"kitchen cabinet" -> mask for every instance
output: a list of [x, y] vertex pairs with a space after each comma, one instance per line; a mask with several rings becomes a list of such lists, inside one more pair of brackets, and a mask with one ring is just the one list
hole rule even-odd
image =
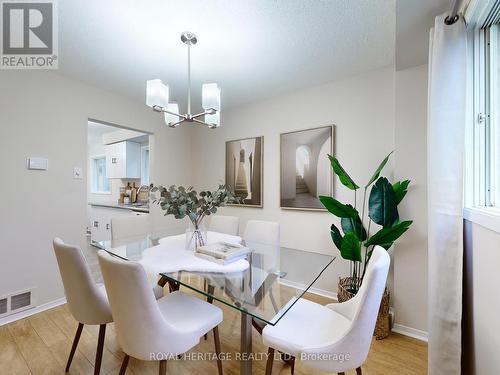
[[111, 240], [111, 219], [118, 217], [141, 215], [145, 215], [147, 213], [141, 213], [134, 211], [126, 209], [91, 206], [89, 211], [90, 219], [90, 225], [91, 241], [94, 242], [109, 240]]
[[106, 177], [109, 179], [117, 178], [121, 179], [130, 178], [138, 179], [141, 178], [141, 146], [139, 143], [130, 141], [124, 141], [105, 146], [106, 154]]

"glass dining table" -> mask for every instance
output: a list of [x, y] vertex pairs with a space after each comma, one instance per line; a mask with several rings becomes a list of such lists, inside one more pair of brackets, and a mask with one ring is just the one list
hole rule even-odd
[[[179, 265], [177, 270], [167, 266], [156, 268], [158, 283], [161, 287], [168, 286], [171, 291], [185, 287], [203, 296], [209, 302], [217, 301], [239, 312], [241, 316], [241, 343], [239, 357], [241, 374], [248, 375], [252, 373], [252, 326], [260, 332], [266, 324], [276, 325], [294, 305], [312, 286], [335, 260], [334, 256], [283, 247], [271, 246], [248, 241], [242, 243], [252, 250], [247, 259], [248, 264], [245, 269], [234, 272], [213, 272], [213, 270], [195, 270]], [[153, 232], [145, 235], [129, 237], [118, 240], [96, 242], [94, 245], [114, 255], [127, 260], [143, 262], [152, 251], [156, 252], [155, 263], [162, 264], [162, 257], [168, 265], [170, 255], [175, 251], [178, 258], [179, 250], [168, 244], [181, 244], [185, 239], [185, 234], [174, 235], [166, 232]], [[193, 251], [183, 249], [186, 258], [192, 256]], [[215, 232], [209, 232], [209, 243], [211, 235], [215, 237]]]

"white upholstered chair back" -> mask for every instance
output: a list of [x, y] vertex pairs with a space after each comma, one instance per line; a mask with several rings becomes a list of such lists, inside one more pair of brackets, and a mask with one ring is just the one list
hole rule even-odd
[[[352, 322], [351, 326], [343, 338], [331, 344], [321, 348], [310, 348], [304, 351], [304, 353], [314, 354], [315, 353], [326, 353], [334, 355], [340, 353], [349, 353], [348, 368], [356, 368], [361, 366], [366, 359], [369, 351], [381, 301], [386, 284], [390, 262], [390, 258], [385, 249], [379, 246], [376, 246], [371, 257], [362, 285], [355, 297], [348, 301], [341, 303], [329, 304], [328, 307], [344, 316]], [[337, 361], [327, 361], [323, 360], [315, 361], [307, 361], [307, 366], [329, 371], [343, 371], [341, 364]], [[346, 367], [346, 362], [342, 365]]]
[[234, 216], [214, 215], [210, 217], [209, 229], [210, 231], [222, 233], [231, 235], [236, 236], [238, 235], [239, 223], [239, 218]]
[[274, 246], [280, 246], [280, 228], [279, 223], [267, 221], [253, 220], [248, 220], [244, 236], [245, 241], [257, 243]]
[[253, 256], [252, 261], [255, 266], [259, 262], [258, 266], [267, 271], [278, 271], [280, 264], [280, 225], [276, 222], [253, 220], [248, 220], [243, 239], [244, 238], [246, 245], [252, 248], [254, 252], [263, 255], [258, 258]]
[[142, 214], [138, 215], [129, 216], [121, 217], [116, 217], [111, 219], [111, 235], [113, 240], [117, 240], [129, 237], [144, 235], [148, 233], [150, 228], [149, 218], [149, 214]]
[[97, 253], [109, 300], [115, 319], [115, 327], [118, 341], [124, 352], [133, 357], [144, 360], [151, 360], [151, 353], [162, 353], [166, 355], [184, 353], [199, 342], [199, 337], [194, 337], [184, 333], [178, 328], [170, 325], [164, 318], [153, 295], [143, 266], [136, 262], [126, 261], [113, 256], [102, 250]]
[[72, 314], [77, 321], [84, 324], [97, 325], [105, 324], [113, 321], [111, 311], [104, 290], [97, 287], [91, 276], [89, 268], [87, 263], [80, 248], [76, 246], [66, 244], [59, 238], [53, 239], [53, 246], [63, 283], [68, 305]]

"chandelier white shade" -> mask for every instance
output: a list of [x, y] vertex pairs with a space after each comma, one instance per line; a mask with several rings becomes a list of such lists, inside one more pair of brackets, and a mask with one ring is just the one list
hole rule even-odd
[[170, 112], [166, 112], [164, 113], [165, 123], [168, 125], [176, 122], [180, 119], [178, 117], [172, 114], [171, 113], [179, 113], [179, 107], [177, 103], [170, 103], [166, 106], [166, 110]]
[[220, 90], [216, 83], [202, 84], [202, 107], [206, 110], [213, 109], [220, 112]]
[[[195, 114], [191, 114], [191, 80], [190, 57], [190, 47], [197, 43], [197, 36], [190, 32], [185, 32], [181, 34], [181, 41], [187, 45], [188, 49], [188, 83], [187, 114], [180, 113], [178, 104], [169, 102], [169, 86], [165, 84], [159, 79], [148, 80], [146, 84], [146, 104], [158, 112], [164, 113], [165, 123], [171, 127], [176, 127], [185, 122], [193, 122], [205, 125], [212, 129], [220, 126], [221, 91], [216, 83], [207, 83], [202, 85], [202, 102], [203, 112]], [[204, 116], [204, 121], [199, 119]]]
[[152, 80], [147, 80], [147, 96], [146, 100], [148, 106], [152, 107], [154, 106], [167, 107], [169, 102], [169, 89], [168, 85], [164, 85], [160, 79], [156, 79]]

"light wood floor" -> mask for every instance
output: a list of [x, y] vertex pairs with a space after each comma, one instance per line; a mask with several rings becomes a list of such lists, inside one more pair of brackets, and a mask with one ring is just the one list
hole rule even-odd
[[[0, 327], [0, 375], [49, 374], [63, 374], [65, 365], [77, 326], [66, 305], [64, 305]], [[363, 375], [417, 374], [426, 374], [427, 362], [427, 347], [426, 343], [393, 333], [389, 338], [381, 341], [373, 341], [368, 359], [363, 368]], [[224, 320], [220, 327], [222, 351], [231, 354], [232, 360], [224, 361], [223, 366], [225, 375], [239, 374], [239, 363], [234, 357], [239, 348], [239, 335], [240, 316], [235, 310], [218, 304], [224, 311]], [[92, 374], [98, 333], [98, 326], [85, 326], [71, 369], [71, 374]], [[116, 340], [114, 328], [111, 323], [107, 329], [101, 374], [118, 374], [123, 355]], [[215, 361], [169, 360], [167, 374], [218, 374]], [[158, 373], [158, 363], [131, 360], [126, 374], [145, 375]], [[254, 331], [253, 342], [253, 350], [256, 356], [260, 354], [264, 358], [254, 361], [254, 374], [264, 374], [266, 348], [262, 345], [260, 336]], [[203, 340], [191, 351], [199, 353], [213, 352], [213, 336], [209, 334], [209, 340]], [[290, 374], [290, 367], [279, 361], [275, 361], [273, 374]], [[302, 367], [299, 360], [296, 366], [295, 374], [321, 374]], [[326, 304], [327, 300], [310, 294], [307, 298]], [[354, 374], [353, 371], [346, 374]]]

